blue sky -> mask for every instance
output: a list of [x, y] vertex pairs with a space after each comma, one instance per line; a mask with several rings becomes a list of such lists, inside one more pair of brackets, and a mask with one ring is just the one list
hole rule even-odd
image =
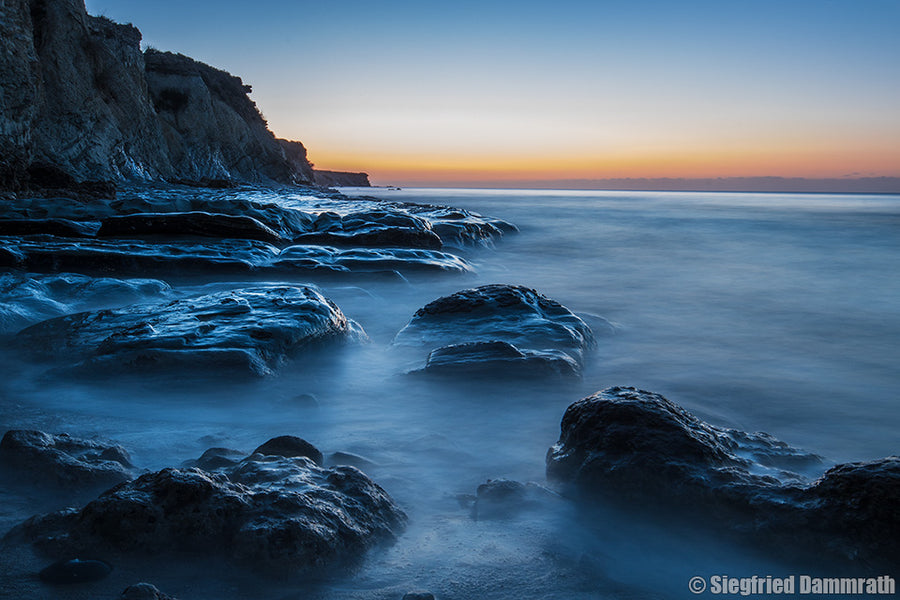
[[410, 184], [435, 179], [505, 179], [571, 177], [776, 175], [822, 177], [852, 173], [900, 176], [900, 2], [871, 1], [715, 2], [388, 2], [188, 1], [88, 0], [88, 11], [139, 26], [148, 45], [183, 53], [238, 75], [254, 87], [253, 96], [278, 135], [304, 141], [314, 162], [324, 168], [368, 170], [378, 182]]

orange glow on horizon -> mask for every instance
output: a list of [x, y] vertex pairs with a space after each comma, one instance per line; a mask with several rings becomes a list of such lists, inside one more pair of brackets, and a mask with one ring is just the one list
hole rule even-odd
[[871, 147], [862, 152], [854, 152], [850, 149], [810, 148], [782, 148], [775, 150], [723, 150], [670, 152], [649, 151], [591, 156], [533, 156], [503, 157], [425, 154], [420, 155], [355, 153], [327, 153], [316, 151], [313, 157], [318, 168], [340, 171], [365, 171], [374, 184], [384, 185], [409, 183], [469, 181], [489, 182], [631, 178], [656, 178], [783, 177], [834, 178], [900, 175], [900, 148], [884, 148], [874, 153]]

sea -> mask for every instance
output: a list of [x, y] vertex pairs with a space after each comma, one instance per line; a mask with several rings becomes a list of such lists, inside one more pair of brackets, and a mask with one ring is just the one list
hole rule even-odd
[[[520, 229], [487, 248], [469, 248], [462, 255], [475, 266], [474, 274], [422, 279], [352, 279], [313, 281], [369, 334], [370, 342], [337, 355], [289, 364], [275, 377], [252, 382], [208, 381], [161, 382], [152, 379], [112, 385], [59, 379], [20, 367], [0, 380], [3, 425], [114, 438], [130, 450], [135, 463], [150, 470], [180, 464], [214, 445], [250, 450], [275, 435], [297, 434], [329, 453], [350, 452], [368, 460], [365, 471], [397, 500], [410, 517], [409, 529], [394, 545], [374, 551], [353, 571], [301, 581], [259, 581], [236, 572], [172, 566], [171, 572], [127, 572], [132, 584], [146, 579], [178, 598], [397, 599], [410, 590], [428, 590], [440, 600], [644, 598], [691, 598], [690, 578], [810, 575], [849, 576], [837, 566], [756, 547], [752, 541], [719, 537], [699, 523], [666, 523], [645, 514], [585, 508], [561, 498], [504, 518], [478, 519], [471, 513], [471, 497], [482, 482], [503, 478], [546, 486], [545, 455], [558, 438], [561, 417], [569, 404], [609, 386], [631, 386], [659, 393], [711, 424], [768, 434], [823, 458], [803, 476], [813, 480], [834, 464], [879, 458], [900, 453], [900, 195], [867, 195], [517, 190], [344, 188], [343, 194], [459, 207], [512, 222]], [[425, 357], [395, 348], [391, 341], [420, 306], [454, 291], [489, 283], [522, 284], [558, 301], [589, 322], [597, 337], [597, 348], [586, 356], [583, 378], [573, 382], [475, 379], [432, 380], [404, 375], [423, 364]], [[179, 283], [179, 294], [242, 284], [241, 280]], [[4, 514], [23, 514], [37, 502], [34, 498], [4, 497]]]

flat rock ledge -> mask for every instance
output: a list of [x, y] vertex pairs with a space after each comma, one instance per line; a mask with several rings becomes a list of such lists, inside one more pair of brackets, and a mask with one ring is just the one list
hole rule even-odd
[[113, 557], [200, 553], [259, 570], [286, 575], [351, 564], [376, 545], [393, 541], [405, 528], [407, 517], [382, 488], [354, 467], [321, 468], [308, 458], [254, 454], [233, 465], [211, 473], [194, 468], [168, 468], [113, 487], [79, 510], [72, 509], [30, 519], [8, 534], [33, 542], [38, 550], [53, 556], [85, 555]]
[[237, 289], [163, 303], [131, 305], [121, 308], [73, 314], [44, 321], [19, 332], [15, 341], [24, 351], [49, 360], [65, 357], [69, 368], [94, 374], [108, 374], [189, 369], [230, 369], [230, 373], [242, 373], [260, 376], [269, 374], [288, 358], [307, 348], [328, 342], [364, 340], [366, 336], [361, 327], [342, 313], [339, 308], [313, 287], [278, 286]]
[[532, 289], [514, 285], [493, 284], [460, 291], [432, 302], [420, 309], [394, 339], [395, 345], [425, 347], [430, 351], [424, 368], [414, 372], [431, 374], [488, 373], [536, 377], [554, 376], [577, 377], [581, 375], [584, 354], [595, 345], [594, 335], [587, 323], [564, 306]]
[[566, 485], [578, 498], [649, 510], [660, 518], [685, 518], [727, 528], [742, 535], [750, 534], [777, 545], [805, 550], [825, 550], [837, 556], [880, 564], [900, 553], [900, 458], [893, 456], [869, 462], [838, 465], [811, 483], [794, 471], [820, 464], [821, 458], [805, 453], [762, 433], [751, 433], [709, 425], [660, 395], [628, 387], [611, 387], [570, 405], [562, 419], [560, 439], [547, 453], [547, 477]]

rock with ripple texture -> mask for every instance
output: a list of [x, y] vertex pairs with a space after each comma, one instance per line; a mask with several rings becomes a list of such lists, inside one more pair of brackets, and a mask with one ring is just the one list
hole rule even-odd
[[20, 347], [46, 359], [64, 358], [78, 369], [100, 374], [162, 370], [209, 369], [235, 373], [268, 374], [287, 358], [305, 348], [325, 342], [363, 339], [366, 335], [356, 323], [346, 318], [339, 308], [314, 288], [281, 286], [237, 289], [157, 304], [134, 305], [116, 309], [74, 314], [42, 322], [21, 331], [16, 337]]
[[158, 299], [170, 293], [170, 287], [162, 281], [151, 279], [129, 279], [97, 278], [69, 273], [53, 275], [13, 273], [0, 274], [0, 334], [16, 332], [26, 326], [54, 317], [103, 305], [118, 305]]
[[425, 371], [441, 372], [501, 368], [511, 373], [532, 367], [537, 371], [561, 375], [580, 375], [584, 353], [595, 344], [592, 330], [582, 319], [557, 302], [531, 289], [519, 286], [493, 284], [465, 290], [437, 299], [417, 311], [411, 320], [395, 337], [394, 343], [400, 345], [421, 346], [432, 350]]

